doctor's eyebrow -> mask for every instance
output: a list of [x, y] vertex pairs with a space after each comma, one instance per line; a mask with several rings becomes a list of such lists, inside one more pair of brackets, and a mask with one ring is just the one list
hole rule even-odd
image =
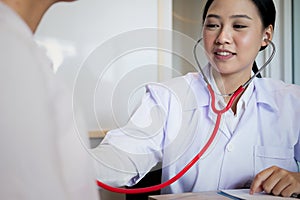
[[209, 16], [208, 14], [206, 18], [215, 18], [219, 19], [222, 18], [218, 15], [214, 14], [209, 14]]
[[232, 18], [245, 18], [251, 20], [253, 19], [247, 15], [241, 14], [239, 15], [233, 15], [229, 17]]
[[[233, 15], [229, 17], [232, 18], [245, 18], [251, 20], [253, 19], [247, 15], [243, 14], [236, 14], [238, 15]], [[214, 14], [210, 14], [205, 18], [214, 18], [221, 19], [221, 16]]]

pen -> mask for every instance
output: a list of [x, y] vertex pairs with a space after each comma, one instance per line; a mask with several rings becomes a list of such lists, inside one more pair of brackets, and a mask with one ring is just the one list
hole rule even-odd
[[291, 196], [291, 197], [300, 199], [300, 193], [293, 193]]

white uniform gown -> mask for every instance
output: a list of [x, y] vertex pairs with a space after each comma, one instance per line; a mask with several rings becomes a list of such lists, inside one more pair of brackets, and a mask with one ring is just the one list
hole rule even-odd
[[[138, 181], [154, 166], [159, 162], [162, 162], [162, 182], [166, 181], [178, 173], [200, 150], [205, 144], [213, 130], [216, 120], [216, 115], [212, 110], [210, 105], [211, 99], [205, 83], [198, 73], [190, 73], [185, 76], [177, 78], [162, 84], [152, 84], [147, 86], [147, 91], [140, 105], [132, 116], [128, 124], [124, 127], [110, 131], [101, 144], [92, 151], [98, 159], [98, 179], [109, 184], [117, 186], [134, 184]], [[234, 126], [226, 119], [227, 113], [223, 117], [218, 134], [212, 145], [199, 161], [179, 180], [163, 190], [162, 193], [173, 193], [192, 192], [249, 187], [255, 175], [262, 170], [274, 165], [294, 172], [298, 171], [297, 163], [300, 159], [300, 87], [295, 85], [289, 85], [280, 81], [264, 78], [255, 78], [240, 99], [237, 112], [241, 112]], [[209, 74], [207, 68], [205, 73]]]

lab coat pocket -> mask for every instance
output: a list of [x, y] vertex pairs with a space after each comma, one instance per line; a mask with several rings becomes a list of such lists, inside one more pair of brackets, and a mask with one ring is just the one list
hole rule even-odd
[[294, 157], [294, 148], [290, 147], [269, 146], [255, 146], [255, 164], [254, 162], [255, 168], [255, 172], [256, 174], [263, 170], [272, 166], [276, 166], [285, 169], [289, 171], [297, 171], [297, 164]]

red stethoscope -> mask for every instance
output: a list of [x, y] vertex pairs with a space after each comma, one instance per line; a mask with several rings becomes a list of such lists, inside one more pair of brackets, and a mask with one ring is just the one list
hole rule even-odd
[[218, 131], [220, 124], [222, 115], [231, 108], [234, 101], [245, 89], [260, 72], [264, 70], [266, 66], [270, 63], [274, 56], [276, 51], [274, 43], [271, 41], [266, 39], [271, 45], [273, 49], [272, 53], [270, 57], [262, 67], [253, 75], [251, 77], [247, 82], [240, 86], [237, 90], [230, 94], [225, 95], [231, 97], [229, 101], [224, 109], [218, 110], [215, 105], [215, 93], [210, 84], [208, 80], [200, 66], [197, 56], [197, 47], [200, 42], [203, 39], [199, 39], [196, 43], [194, 47], [193, 54], [194, 52], [194, 57], [202, 75], [204, 80], [205, 81], [212, 100], [211, 101], [211, 106], [214, 113], [217, 114], [217, 117], [214, 129], [210, 137], [206, 143], [195, 157], [177, 174], [173, 177], [167, 181], [160, 184], [143, 188], [136, 188], [132, 189], [118, 188], [110, 186], [98, 180], [97, 181], [97, 185], [102, 188], [110, 191], [118, 193], [133, 194], [142, 193], [146, 193], [159, 190], [170, 185], [176, 181], [184, 175], [202, 156], [207, 150], [210, 146], [214, 140]]

